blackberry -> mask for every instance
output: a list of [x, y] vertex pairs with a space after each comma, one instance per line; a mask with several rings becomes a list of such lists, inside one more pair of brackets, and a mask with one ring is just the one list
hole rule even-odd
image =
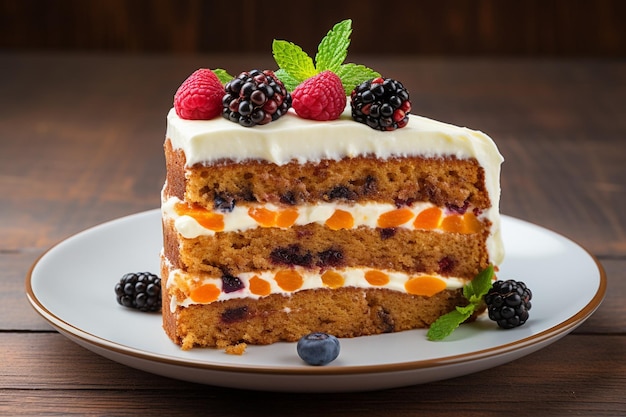
[[490, 319], [496, 321], [499, 327], [509, 329], [523, 325], [528, 320], [529, 316], [528, 312], [531, 308], [531, 303], [532, 293], [523, 282], [519, 282], [514, 280], [495, 281], [490, 291], [485, 295], [484, 300], [487, 305], [488, 314]]
[[409, 93], [400, 82], [390, 78], [385, 78], [380, 77], [363, 82], [352, 91], [351, 96], [351, 100], [352, 116], [355, 121], [366, 124], [372, 128], [377, 130], [386, 131], [394, 130], [406, 126], [411, 108], [411, 104], [409, 100]]
[[282, 83], [271, 70], [252, 70], [248, 72], [243, 72], [225, 85], [225, 93], [222, 100], [223, 109], [222, 114], [224, 118], [246, 127], [251, 127], [255, 125], [263, 125], [276, 120], [287, 112], [291, 106], [292, 100], [291, 96]]
[[140, 310], [153, 312], [161, 310], [161, 279], [157, 276], [148, 272], [143, 272], [139, 273], [126, 273], [115, 286], [115, 293], [117, 297], [117, 302], [123, 306]]

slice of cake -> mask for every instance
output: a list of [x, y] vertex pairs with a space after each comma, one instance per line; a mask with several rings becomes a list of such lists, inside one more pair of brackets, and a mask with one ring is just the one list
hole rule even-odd
[[465, 304], [460, 288], [489, 264], [497, 264], [503, 259], [499, 227], [499, 172], [502, 159], [492, 140], [482, 133], [411, 115], [407, 127], [390, 132], [377, 131], [352, 120], [348, 109], [338, 120], [326, 122], [307, 121], [290, 112], [269, 125], [246, 128], [220, 118], [208, 121], [182, 120], [172, 111], [168, 114], [166, 143], [167, 179], [162, 195], [164, 246], [162, 261], [164, 327], [171, 339], [185, 347], [240, 343], [267, 344], [282, 340], [294, 341], [308, 332], [323, 331], [342, 338], [425, 327], [457, 305]]
[[[363, 82], [352, 94], [346, 106], [346, 96], [353, 87], [324, 85], [340, 78], [327, 74], [301, 83], [307, 87], [294, 90], [294, 109], [288, 110], [292, 99], [272, 71], [244, 73], [227, 84], [219, 106], [207, 99], [211, 115], [223, 107], [222, 116], [199, 121], [181, 118], [179, 106], [199, 103], [198, 92], [215, 82], [194, 77], [177, 92], [176, 107], [168, 113], [165, 146], [167, 177], [162, 192], [163, 248], [161, 263], [164, 331], [185, 350], [195, 346], [218, 347], [293, 341], [311, 332], [324, 332], [340, 337], [354, 337], [428, 327], [440, 316], [469, 302], [463, 296], [463, 286], [490, 265], [499, 265], [503, 256], [498, 205], [501, 157], [494, 142], [483, 133], [408, 114], [411, 106], [402, 84], [379, 77]], [[380, 102], [373, 99], [384, 86], [393, 85], [393, 93]], [[339, 92], [340, 98], [311, 92], [317, 88]], [[291, 73], [287, 80], [298, 84], [297, 76]], [[309, 120], [317, 115], [327, 121]]]

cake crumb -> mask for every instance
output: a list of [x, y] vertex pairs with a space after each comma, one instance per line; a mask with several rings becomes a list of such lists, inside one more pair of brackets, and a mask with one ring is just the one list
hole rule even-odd
[[247, 347], [247, 343], [229, 344], [226, 342], [221, 342], [223, 343], [218, 342], [217, 347], [221, 349], [224, 349], [225, 353], [232, 355], [242, 355], [244, 354]]

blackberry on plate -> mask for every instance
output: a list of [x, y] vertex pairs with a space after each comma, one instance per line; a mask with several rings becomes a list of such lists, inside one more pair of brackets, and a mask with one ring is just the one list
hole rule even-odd
[[142, 311], [146, 311], [155, 312], [161, 310], [161, 280], [157, 275], [147, 272], [125, 274], [115, 286], [115, 293], [117, 297], [117, 301], [120, 305]]
[[509, 329], [523, 325], [528, 320], [529, 316], [528, 312], [531, 308], [531, 303], [532, 293], [523, 282], [512, 280], [494, 282], [492, 287], [489, 292], [485, 295], [484, 300], [487, 306], [489, 318], [497, 322], [498, 326], [505, 329]]
[[243, 72], [225, 85], [225, 94], [222, 100], [223, 109], [222, 114], [224, 118], [246, 127], [251, 127], [255, 125], [263, 125], [276, 120], [287, 112], [292, 103], [291, 95], [271, 70], [260, 71], [255, 69], [247, 72]]
[[385, 78], [380, 77], [363, 82], [354, 89], [351, 94], [351, 100], [352, 116], [355, 121], [366, 124], [375, 130], [388, 131], [398, 129], [407, 125], [411, 108], [411, 104], [409, 100], [409, 94], [405, 87], [400, 82], [390, 78]]

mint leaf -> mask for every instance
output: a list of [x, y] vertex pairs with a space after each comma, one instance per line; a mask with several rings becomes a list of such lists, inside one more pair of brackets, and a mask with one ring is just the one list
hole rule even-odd
[[432, 341], [442, 340], [448, 336], [462, 323], [470, 317], [473, 311], [473, 305], [470, 304], [472, 311], [464, 311], [462, 312], [457, 309], [439, 317], [434, 323], [432, 323], [427, 333], [427, 338]]
[[346, 95], [350, 94], [357, 85], [363, 82], [381, 76], [378, 72], [364, 66], [350, 63], [342, 64], [347, 56], [347, 51], [350, 44], [350, 36], [352, 31], [350, 18], [336, 24], [326, 35], [319, 44], [317, 53], [315, 57], [315, 62], [298, 46], [290, 42], [282, 40], [274, 40], [272, 46], [273, 55], [279, 69], [276, 73], [288, 90], [292, 91], [303, 81], [327, 70], [334, 72], [340, 79]]
[[469, 300], [469, 304], [465, 306], [458, 306], [452, 311], [438, 318], [430, 327], [427, 333], [427, 338], [432, 341], [436, 341], [441, 340], [448, 336], [462, 323], [470, 317], [481, 303], [483, 298], [491, 288], [494, 271], [493, 266], [490, 265], [482, 271], [470, 282], [463, 287], [463, 294], [465, 298]]
[[300, 82], [300, 81], [294, 78], [288, 73], [283, 69], [277, 69], [279, 70], [275, 71], [275, 75], [282, 81], [286, 89], [291, 92], [295, 89]]
[[347, 52], [350, 42], [350, 36], [352, 31], [351, 26], [352, 21], [348, 19], [336, 24], [321, 41], [318, 47], [318, 51], [315, 58], [315, 63], [317, 72], [321, 72], [328, 70], [337, 73], [341, 65], [347, 57]]
[[476, 307], [476, 305], [472, 303], [467, 304], [469, 305], [463, 306], [457, 306], [456, 305], [455, 310], [462, 314], [466, 314], [471, 315], [474, 311]]
[[219, 68], [211, 70], [218, 78], [222, 84], [225, 84], [232, 80], [234, 77], [228, 73], [227, 72], [226, 70]]
[[272, 46], [273, 56], [280, 69], [282, 69], [294, 79], [300, 82], [317, 74], [317, 72], [311, 58], [298, 46], [290, 42], [282, 40], [274, 40]]
[[341, 65], [339, 69], [336, 73], [339, 78], [341, 79], [346, 95], [349, 95], [355, 87], [363, 82], [381, 76], [378, 72], [364, 66], [351, 63], [346, 63], [348, 64]]
[[482, 271], [470, 282], [464, 286], [463, 291], [464, 296], [472, 303], [480, 303], [482, 299], [492, 287], [492, 282], [494, 274], [494, 270], [492, 265], [490, 265]]

